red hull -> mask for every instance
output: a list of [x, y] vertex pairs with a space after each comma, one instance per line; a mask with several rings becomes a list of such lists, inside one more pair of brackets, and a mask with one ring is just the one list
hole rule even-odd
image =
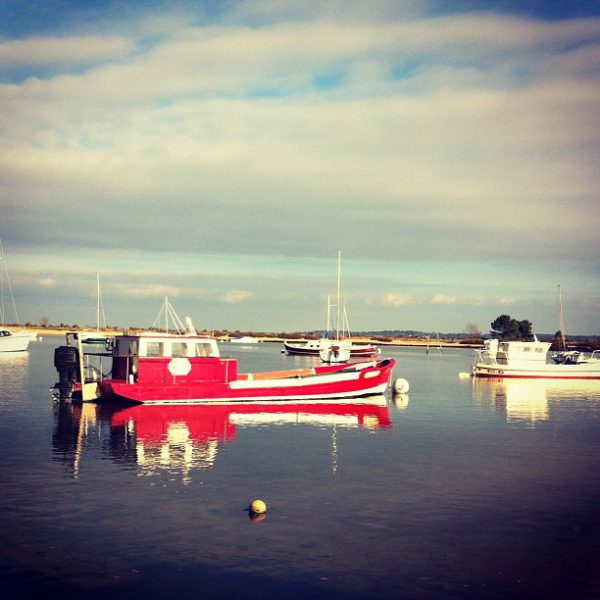
[[383, 393], [388, 385], [395, 362], [392, 358], [374, 363], [357, 363], [350, 365], [339, 365], [294, 371], [283, 374], [259, 374], [252, 376], [241, 376], [231, 381], [194, 381], [184, 377], [171, 383], [150, 381], [146, 382], [128, 383], [123, 380], [104, 380], [98, 383], [102, 397], [106, 399], [121, 399], [150, 404], [166, 404], [249, 401], [292, 401], [310, 399], [333, 399], [356, 398]]

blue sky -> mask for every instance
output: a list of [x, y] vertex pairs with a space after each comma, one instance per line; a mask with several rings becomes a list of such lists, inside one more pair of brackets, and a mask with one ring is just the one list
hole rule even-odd
[[0, 0], [0, 234], [21, 321], [94, 324], [96, 273], [100, 273], [107, 322], [120, 326], [151, 326], [166, 294], [181, 317], [189, 315], [198, 328], [290, 332], [323, 327], [328, 294], [335, 294], [337, 251], [342, 252], [342, 290], [353, 330], [416, 329], [433, 332], [461, 332], [472, 322], [485, 332], [500, 313], [532, 321], [535, 332], [558, 330], [557, 288], [562, 287], [567, 334], [600, 334], [599, 233], [600, 3], [572, 1], [357, 2], [299, 1], [197, 2], [35, 1]]

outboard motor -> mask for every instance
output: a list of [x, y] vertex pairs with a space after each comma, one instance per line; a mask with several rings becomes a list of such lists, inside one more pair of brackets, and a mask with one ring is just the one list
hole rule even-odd
[[54, 365], [58, 372], [59, 380], [55, 387], [59, 392], [60, 399], [70, 399], [72, 395], [74, 384], [80, 380], [79, 363], [79, 353], [77, 348], [70, 346], [60, 346], [55, 349], [54, 360]]

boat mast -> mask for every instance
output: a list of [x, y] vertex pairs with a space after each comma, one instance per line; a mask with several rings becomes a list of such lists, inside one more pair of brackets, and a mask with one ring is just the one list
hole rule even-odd
[[168, 327], [168, 321], [169, 305], [168, 298], [169, 297], [165, 296], [165, 304], [164, 308], [165, 314], [165, 331], [168, 335], [169, 330]]
[[341, 260], [341, 251], [338, 251], [337, 279], [337, 293], [336, 316], [336, 339], [339, 340], [339, 335], [340, 313], [340, 282]]
[[97, 323], [96, 332], [99, 333], [100, 329], [100, 287], [99, 272], [97, 272]]
[[2, 325], [6, 324], [7, 316], [7, 312], [4, 305], [4, 298], [5, 278], [6, 280], [6, 286], [11, 298], [13, 310], [15, 315], [16, 323], [19, 323], [19, 318], [16, 306], [16, 303], [13, 292], [5, 254], [3, 248], [1, 238], [0, 241], [0, 322]]
[[561, 339], [563, 350], [566, 350], [566, 346], [565, 329], [563, 309], [561, 289], [560, 283], [558, 286], [559, 299], [560, 319], [559, 325], [560, 327]]

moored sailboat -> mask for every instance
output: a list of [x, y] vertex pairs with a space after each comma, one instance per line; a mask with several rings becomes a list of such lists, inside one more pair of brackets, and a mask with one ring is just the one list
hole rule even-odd
[[[283, 340], [283, 351], [289, 355], [312, 356], [320, 356], [321, 360], [328, 363], [345, 362], [352, 358], [360, 358], [364, 357], [375, 358], [379, 353], [379, 349], [374, 344], [362, 344], [356, 343], [352, 340], [348, 323], [347, 313], [345, 303], [343, 307], [343, 322], [341, 317], [342, 309], [340, 299], [341, 263], [341, 252], [338, 250], [337, 283], [337, 303], [333, 306], [328, 295], [327, 316], [324, 336], [317, 340], [296, 341]], [[332, 306], [336, 308], [335, 328], [331, 321], [331, 310]]]
[[0, 241], [0, 352], [23, 352], [28, 350], [29, 344], [32, 339], [36, 339], [37, 336], [33, 335], [27, 331], [13, 331], [5, 326], [6, 316], [6, 312], [4, 302], [4, 291], [6, 287], [10, 296], [15, 318], [18, 323], [19, 320], [16, 305], [4, 252], [1, 240]]

